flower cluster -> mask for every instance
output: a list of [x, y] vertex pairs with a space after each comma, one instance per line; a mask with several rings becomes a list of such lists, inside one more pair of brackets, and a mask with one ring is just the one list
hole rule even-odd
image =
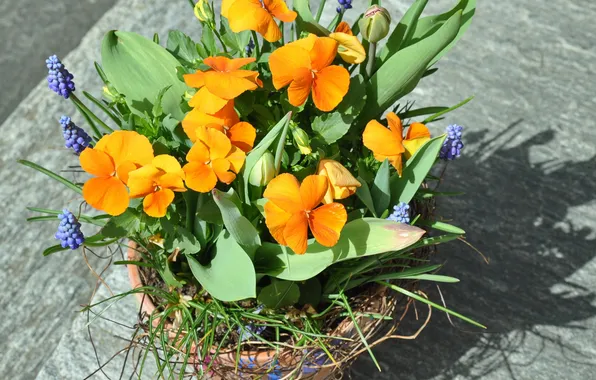
[[336, 12], [339, 13], [345, 12], [344, 11], [352, 8], [352, 0], [338, 0], [338, 3], [341, 5], [336, 8]]
[[444, 160], [453, 160], [460, 157], [462, 148], [464, 147], [462, 140], [463, 127], [458, 125], [450, 125], [446, 128], [447, 136], [439, 153], [439, 157]]
[[48, 74], [47, 79], [49, 88], [56, 93], [62, 96], [67, 100], [73, 91], [75, 91], [75, 85], [73, 81], [74, 77], [64, 66], [60, 60], [56, 55], [51, 55], [46, 61], [46, 65], [48, 69]]
[[65, 148], [73, 149], [76, 154], [79, 154], [89, 146], [91, 142], [91, 138], [83, 129], [79, 127], [72, 121], [70, 117], [66, 116], [62, 116], [60, 119], [60, 124], [62, 125], [63, 135], [65, 142]]
[[68, 210], [64, 209], [62, 213], [57, 215], [60, 222], [58, 229], [55, 235], [55, 238], [60, 241], [60, 245], [64, 248], [69, 248], [73, 250], [77, 249], [84, 243], [85, 239], [83, 234], [81, 231], [81, 225], [75, 216]]
[[394, 206], [392, 212], [387, 219], [390, 220], [401, 223], [410, 223], [410, 206], [404, 202], [400, 202], [399, 204]]

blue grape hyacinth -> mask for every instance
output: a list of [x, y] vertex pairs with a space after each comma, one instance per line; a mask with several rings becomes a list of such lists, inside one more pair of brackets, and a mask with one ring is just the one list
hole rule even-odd
[[62, 213], [57, 215], [60, 222], [58, 229], [55, 235], [55, 238], [60, 241], [60, 245], [64, 248], [69, 248], [73, 250], [77, 249], [84, 243], [85, 239], [83, 234], [80, 229], [81, 225], [74, 215], [68, 210], [64, 209]]
[[464, 145], [461, 139], [462, 139], [463, 127], [458, 125], [450, 125], [446, 128], [447, 136], [439, 153], [439, 158], [446, 160], [453, 160], [461, 156], [461, 150], [463, 149]]
[[46, 65], [48, 69], [48, 77], [47, 75], [48, 86], [51, 90], [62, 96], [67, 100], [73, 91], [75, 91], [75, 85], [73, 81], [74, 77], [64, 66], [60, 60], [56, 55], [51, 55], [46, 61]]
[[341, 5], [336, 8], [337, 13], [341, 13], [344, 12], [344, 11], [352, 8], [352, 1], [354, 0], [338, 0], [338, 3]]
[[88, 147], [89, 147], [92, 140], [90, 136], [81, 128], [72, 122], [71, 118], [67, 116], [62, 116], [60, 120], [60, 124], [62, 125], [64, 139], [66, 148], [72, 148], [76, 154], [79, 154]]
[[389, 216], [386, 220], [390, 220], [401, 223], [406, 223], [406, 224], [410, 223], [410, 212], [409, 214], [410, 207], [407, 203], [403, 202], [398, 203], [400, 204], [394, 206], [393, 209], [394, 210]]

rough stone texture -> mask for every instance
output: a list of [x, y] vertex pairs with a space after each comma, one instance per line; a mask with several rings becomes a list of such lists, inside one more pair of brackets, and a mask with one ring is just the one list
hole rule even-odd
[[[464, 157], [449, 165], [442, 190], [465, 190], [465, 197], [443, 199], [440, 213], [468, 231], [467, 239], [491, 259], [489, 265], [464, 244], [455, 243], [442, 247], [438, 261], [447, 263], [443, 273], [462, 279], [459, 284], [440, 286], [448, 306], [489, 326], [485, 334], [454, 319], [455, 327], [439, 312], [416, 341], [393, 341], [374, 349], [384, 372], [378, 373], [366, 355], [354, 365], [353, 378], [394, 379], [586, 379], [593, 378], [596, 349], [596, 287], [594, 246], [596, 223], [595, 200], [596, 138], [593, 84], [596, 80], [596, 30], [588, 28], [596, 14], [596, 4], [590, 1], [507, 1], [482, 2], [468, 34], [438, 66], [441, 70], [423, 81], [408, 98], [421, 107], [439, 104], [451, 105], [474, 93], [476, 100], [430, 127], [437, 134], [450, 122], [466, 126]], [[50, 244], [54, 226], [24, 228], [22, 207], [26, 204], [60, 207], [68, 200], [76, 206], [75, 198], [61, 187], [12, 164], [16, 157], [29, 157], [54, 169], [63, 168], [59, 136], [48, 127], [60, 116], [57, 96], [38, 90], [32, 93], [2, 127], [0, 178], [4, 180], [0, 191], [2, 210], [7, 210], [5, 236], [17, 236], [28, 245], [12, 245], [1, 258], [0, 276], [10, 279], [7, 292], [0, 297], [3, 313], [0, 341], [11, 346], [0, 355], [0, 372], [8, 378], [30, 378], [29, 366], [35, 368], [50, 354], [45, 342], [54, 343], [79, 303], [86, 302], [92, 279], [78, 255], [59, 254], [41, 261], [38, 253], [44, 244]], [[100, 33], [114, 26], [149, 34], [176, 26], [187, 32], [198, 31], [185, 2], [134, 1], [121, 1], [85, 38], [82, 45], [66, 58], [87, 88], [98, 88], [89, 60], [97, 58]], [[83, 378], [98, 367], [84, 332], [84, 316], [79, 318], [39, 375], [39, 379]], [[127, 343], [111, 336], [127, 337], [127, 328], [100, 323], [96, 333], [100, 358], [105, 361]], [[110, 312], [129, 327], [135, 323], [132, 302], [115, 304]], [[121, 271], [106, 277], [115, 292], [126, 290]], [[429, 1], [428, 13], [447, 9], [453, 0]], [[391, 1], [396, 21], [411, 1]], [[430, 298], [441, 302], [436, 287], [427, 287]], [[401, 334], [416, 330], [417, 324], [414, 320]], [[114, 363], [109, 372], [117, 375], [119, 365]], [[35, 126], [37, 141], [29, 138]], [[27, 190], [44, 188], [44, 194]], [[329, 3], [329, 18], [335, 5]]]

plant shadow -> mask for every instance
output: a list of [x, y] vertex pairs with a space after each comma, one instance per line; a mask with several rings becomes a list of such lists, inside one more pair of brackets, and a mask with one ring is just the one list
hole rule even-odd
[[[567, 216], [571, 208], [589, 203], [596, 199], [596, 156], [580, 162], [550, 160], [536, 164], [532, 162], [530, 149], [546, 149], [545, 145], [558, 139], [556, 130], [542, 131], [514, 146], [510, 143], [519, 133], [523, 120], [517, 120], [495, 139], [487, 139], [487, 131], [470, 132], [465, 135], [467, 146], [461, 159], [449, 165], [441, 190], [446, 191], [465, 191], [465, 196], [439, 199], [439, 215], [453, 218], [453, 223], [467, 230], [467, 239], [490, 259], [489, 265], [463, 244], [455, 242], [439, 247], [438, 262], [448, 261], [441, 273], [463, 279], [458, 285], [440, 285], [440, 293], [434, 284], [421, 284], [430, 298], [440, 304], [443, 296], [447, 306], [488, 326], [487, 331], [480, 331], [453, 318], [449, 320], [444, 314], [435, 310], [431, 322], [415, 341], [395, 340], [379, 346], [374, 351], [383, 371], [379, 373], [369, 356], [363, 354], [351, 369], [352, 378], [387, 379], [406, 379], [455, 378], [480, 379], [496, 371], [506, 371], [511, 379], [521, 378], [519, 367], [528, 366], [540, 358], [546, 344], [555, 344], [567, 361], [580, 362], [596, 370], [596, 361], [569, 338], [564, 339], [548, 331], [555, 327], [581, 333], [577, 323], [596, 315], [596, 293], [568, 279], [596, 256], [594, 248], [596, 231]], [[401, 336], [414, 332], [421, 323], [411, 314], [400, 330]], [[424, 305], [417, 308], [424, 313]]]

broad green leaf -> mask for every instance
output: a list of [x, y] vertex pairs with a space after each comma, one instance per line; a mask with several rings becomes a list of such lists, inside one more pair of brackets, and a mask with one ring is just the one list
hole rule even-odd
[[231, 236], [228, 232], [224, 232], [216, 242], [213, 253], [213, 258], [209, 264], [204, 266], [199, 263], [192, 255], [187, 255], [188, 262], [192, 272], [195, 277], [199, 282], [211, 295], [219, 300], [226, 302], [238, 301], [243, 299], [256, 297], [256, 277], [254, 267], [252, 262], [246, 253]]
[[450, 233], [462, 235], [466, 233], [464, 230], [456, 226], [454, 226], [450, 224], [439, 221], [433, 221], [419, 220], [416, 224], [418, 225], [427, 226], [434, 229]]
[[25, 166], [27, 166], [40, 172], [61, 183], [72, 190], [82, 195], [82, 189], [78, 186], [65, 178], [43, 167], [32, 162], [25, 160], [18, 160], [17, 162]]
[[272, 279], [272, 283], [262, 289], [258, 296], [258, 301], [267, 307], [273, 309], [277, 309], [291, 306], [298, 302], [300, 295], [299, 287], [292, 281], [285, 281], [274, 279]]
[[138, 215], [132, 208], [128, 208], [123, 214], [110, 218], [104, 227], [100, 231], [103, 236], [107, 237], [116, 238], [120, 238], [130, 236], [139, 229], [140, 224], [140, 220]]
[[242, 215], [236, 204], [231, 200], [226, 197], [226, 194], [216, 189], [212, 191], [213, 198], [215, 202], [220, 209], [224, 224], [227, 230], [240, 246], [245, 249], [250, 258], [254, 257], [254, 253], [261, 244], [261, 241], [258, 232], [248, 219]]
[[378, 217], [374, 206], [374, 202], [369, 188], [365, 180], [358, 176], [358, 180], [362, 185], [356, 190], [356, 194], [358, 197], [364, 204], [373, 215], [373, 216]]
[[404, 41], [408, 41], [414, 33], [418, 20], [428, 1], [429, 0], [416, 0], [405, 13], [400, 21], [389, 37], [384, 47], [379, 54], [379, 58], [380, 62], [384, 62], [394, 54], [398, 52]]
[[432, 139], [427, 142], [407, 161], [402, 173], [402, 178], [395, 175], [391, 178], [391, 183], [392, 205], [401, 202], [409, 203], [420, 187], [426, 176], [432, 167], [436, 160], [446, 135], [442, 135]]
[[371, 195], [374, 203], [375, 209], [377, 215], [382, 215], [389, 207], [391, 198], [390, 181], [390, 175], [389, 164], [387, 159], [385, 159], [378, 170], [374, 181], [371, 187]]
[[133, 112], [141, 116], [152, 111], [152, 101], [157, 98], [160, 91], [167, 86], [172, 86], [164, 95], [162, 105], [164, 114], [170, 114], [179, 121], [184, 117], [180, 106], [184, 92], [189, 88], [177, 78], [176, 67], [181, 64], [164, 48], [150, 40], [135, 33], [119, 31], [110, 31], [105, 35], [102, 45], [102, 66], [109, 81], [119, 93], [124, 95], [127, 103]]
[[[195, 237], [193, 233], [184, 228], [180, 226], [174, 226], [174, 234], [167, 237], [164, 244], [164, 248], [169, 252], [173, 252], [175, 249], [179, 249], [182, 253], [191, 254], [197, 253], [202, 249], [200, 241]], [[165, 218], [162, 218], [161, 222], [162, 226], [167, 225], [167, 223], [164, 223]]]
[[325, 247], [311, 239], [305, 254], [297, 255], [288, 248], [277, 244], [265, 243], [258, 249], [255, 258], [255, 265], [264, 270], [265, 274], [285, 280], [304, 281], [317, 275], [334, 263], [378, 254], [403, 249], [417, 242], [426, 231], [417, 227], [376, 218], [364, 218], [352, 221], [346, 224], [342, 231], [338, 243], [332, 248]]
[[214, 32], [209, 28], [203, 28], [201, 39], [202, 42], [205, 48], [211, 57], [212, 56], [217, 55], [219, 49], [218, 49], [216, 45]]
[[435, 113], [431, 116], [425, 119], [423, 122], [425, 124], [429, 123], [443, 115], [453, 111], [461, 107], [466, 104], [474, 98], [474, 96], [472, 96], [454, 106], [439, 111]]
[[181, 61], [191, 65], [197, 64], [201, 59], [196, 47], [196, 44], [190, 37], [178, 30], [169, 30], [166, 48], [176, 58]]
[[247, 30], [238, 33], [234, 33], [229, 26], [228, 20], [224, 17], [220, 17], [220, 33], [225, 44], [229, 47], [236, 51], [243, 52], [245, 48], [249, 43], [251, 36], [251, 32]]
[[331, 32], [325, 28], [316, 21], [311, 11], [310, 7], [309, 0], [294, 0], [293, 6], [298, 15], [296, 22], [300, 29], [300, 30], [309, 32], [315, 34], [319, 36], [328, 36]]
[[363, 111], [360, 121], [364, 123], [372, 119], [376, 118], [403, 96], [412, 91], [416, 86], [433, 58], [446, 46], [451, 42], [458, 32], [461, 18], [461, 11], [451, 17], [437, 32], [415, 44], [401, 50], [389, 58], [370, 79], [368, 85], [368, 96], [366, 106]]
[[[269, 148], [282, 132], [287, 134], [287, 129], [289, 126], [289, 122], [293, 113], [289, 112], [277, 123], [247, 156], [245, 161], [243, 175], [243, 181], [246, 185], [249, 183], [248, 179], [253, 168], [261, 157]], [[245, 186], [245, 202], [250, 204], [249, 186]]]

